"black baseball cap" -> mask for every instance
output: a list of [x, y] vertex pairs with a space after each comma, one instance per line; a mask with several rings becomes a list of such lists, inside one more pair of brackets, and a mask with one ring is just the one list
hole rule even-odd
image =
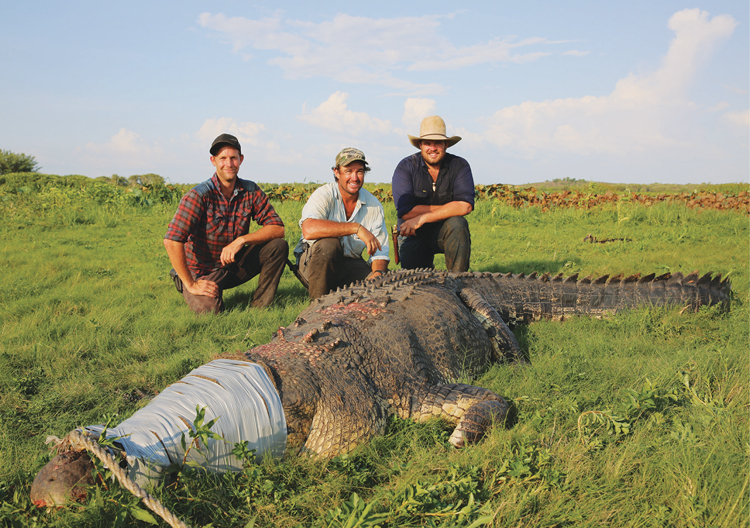
[[210, 149], [210, 153], [213, 157], [218, 153], [222, 146], [228, 145], [238, 150], [241, 156], [241, 148], [240, 144], [238, 140], [235, 136], [225, 133], [218, 136], [213, 142]]

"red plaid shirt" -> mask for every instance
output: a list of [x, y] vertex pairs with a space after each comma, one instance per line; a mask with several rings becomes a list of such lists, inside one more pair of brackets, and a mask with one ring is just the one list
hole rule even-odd
[[223, 248], [239, 237], [248, 233], [251, 219], [261, 226], [272, 225], [284, 226], [281, 219], [270, 204], [267, 196], [253, 181], [237, 179], [233, 196], [228, 202], [220, 190], [218, 178], [215, 173], [212, 178], [189, 191], [182, 199], [173, 219], [164, 238], [185, 244], [186, 257], [189, 268], [195, 279], [221, 267], [220, 256]]

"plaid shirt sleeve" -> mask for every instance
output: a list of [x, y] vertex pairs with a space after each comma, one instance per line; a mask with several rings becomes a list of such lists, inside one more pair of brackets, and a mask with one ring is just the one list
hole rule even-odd
[[256, 185], [254, 190], [249, 192], [252, 203], [253, 219], [259, 226], [273, 225], [284, 226], [284, 224], [280, 217], [276, 212], [266, 194]]

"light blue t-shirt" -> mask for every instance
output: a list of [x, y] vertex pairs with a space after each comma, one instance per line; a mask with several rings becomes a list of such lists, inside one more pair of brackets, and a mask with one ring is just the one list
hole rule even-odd
[[[351, 217], [347, 218], [343, 202], [337, 183], [333, 182], [322, 186], [314, 191], [303, 208], [301, 218], [299, 222], [300, 228], [304, 221], [308, 218], [341, 222], [357, 222], [367, 229], [379, 240], [382, 248], [369, 258], [368, 264], [375, 260], [389, 260], [389, 243], [383, 207], [379, 200], [368, 191], [363, 188], [359, 190], [357, 203]], [[354, 234], [340, 237], [345, 258], [361, 258], [367, 245]], [[297, 256], [304, 251], [303, 244], [313, 245], [316, 240], [307, 240], [302, 236], [294, 252]]]

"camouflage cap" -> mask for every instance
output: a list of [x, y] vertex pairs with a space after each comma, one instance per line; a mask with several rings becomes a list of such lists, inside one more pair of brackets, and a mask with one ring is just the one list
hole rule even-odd
[[336, 157], [335, 162], [335, 167], [342, 166], [346, 166], [351, 163], [355, 161], [360, 161], [367, 165], [368, 165], [363, 152], [357, 149], [351, 147], [347, 147], [340, 151]]

